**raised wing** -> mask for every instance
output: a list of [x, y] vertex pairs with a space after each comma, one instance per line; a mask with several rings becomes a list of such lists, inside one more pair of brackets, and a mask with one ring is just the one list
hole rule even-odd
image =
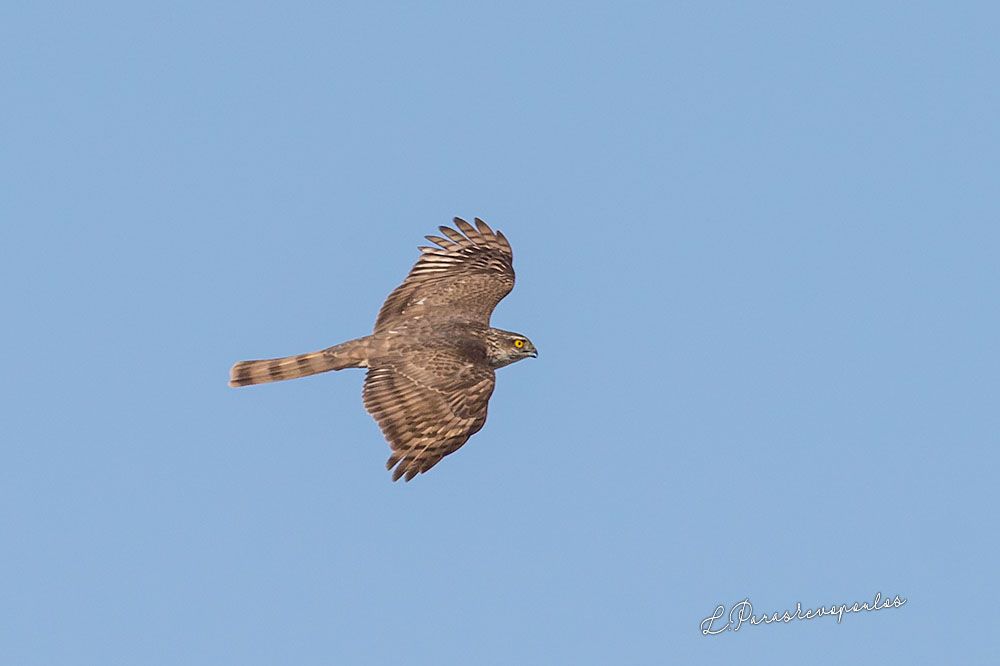
[[439, 228], [444, 237], [426, 236], [438, 247], [419, 247], [422, 254], [403, 283], [390, 294], [381, 308], [375, 326], [375, 332], [387, 330], [397, 323], [419, 317], [478, 322], [487, 325], [496, 304], [512, 290], [515, 280], [512, 251], [508, 241], [500, 231], [494, 231], [479, 218], [475, 218], [475, 227], [460, 218], [454, 218], [458, 230], [443, 226]]
[[445, 456], [457, 450], [485, 424], [489, 399], [494, 389], [495, 379], [493, 369], [481, 363], [476, 363], [452, 351], [438, 348], [379, 361], [379, 365], [370, 369], [365, 380], [363, 396], [366, 409], [375, 418], [392, 449], [386, 467], [393, 471], [393, 481], [403, 476], [409, 482], [416, 474], [428, 471]]

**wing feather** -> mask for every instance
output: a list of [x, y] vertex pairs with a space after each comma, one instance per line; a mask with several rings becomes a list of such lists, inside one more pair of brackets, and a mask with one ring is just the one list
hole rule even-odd
[[454, 242], [460, 246], [467, 242], [467, 240], [462, 234], [455, 230], [445, 226], [439, 226], [440, 231]]
[[428, 235], [424, 237], [430, 241], [437, 244], [442, 248], [447, 249], [455, 245], [452, 241], [446, 239], [439, 236], [433, 235]]
[[[370, 369], [366, 378], [363, 395], [365, 407], [378, 423], [392, 450], [386, 466], [393, 472], [393, 481], [403, 477], [408, 481], [418, 474], [428, 471], [444, 457], [460, 448], [486, 421], [488, 402], [494, 388], [495, 378], [492, 368], [438, 349], [424, 353], [410, 354], [382, 361], [378, 366]], [[436, 371], [427, 370], [431, 360]]]
[[498, 302], [510, 292], [514, 284], [513, 256], [509, 241], [498, 231], [494, 231], [481, 219], [475, 217], [475, 227], [459, 217], [453, 221], [458, 230], [443, 226], [439, 227], [443, 236], [426, 236], [428, 240], [439, 247], [420, 246], [421, 255], [402, 284], [391, 293], [380, 310], [375, 326], [375, 332], [387, 330], [401, 322], [421, 317], [430, 319], [475, 322], [488, 325], [490, 317]]

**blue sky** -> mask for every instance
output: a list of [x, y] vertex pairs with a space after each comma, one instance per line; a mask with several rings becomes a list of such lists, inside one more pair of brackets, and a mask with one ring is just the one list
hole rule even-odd
[[[0, 13], [2, 104], [0, 280], [5, 310], [0, 493], [0, 662], [14, 664], [459, 664], [966, 663], [995, 662], [996, 526], [1000, 367], [997, 359], [1000, 124], [998, 11], [987, 3], [679, 3], [466, 5], [184, 3], [8, 3]], [[383, 467], [388, 448], [360, 402], [360, 370], [240, 390], [225, 385], [233, 361], [313, 350], [369, 332], [381, 302], [415, 261], [420, 238], [456, 215], [483, 217], [512, 240], [519, 285], [493, 316], [495, 325], [529, 334], [541, 357], [500, 370], [487, 425], [465, 448], [410, 484], [392, 484]], [[907, 598], [903, 608], [702, 636], [698, 624], [717, 607], [749, 598], [758, 613], [866, 601], [878, 592]]]

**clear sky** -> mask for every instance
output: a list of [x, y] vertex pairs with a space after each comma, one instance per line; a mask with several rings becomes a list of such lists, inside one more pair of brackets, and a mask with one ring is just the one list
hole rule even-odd
[[[8, 3], [1, 10], [0, 286], [4, 311], [0, 468], [0, 664], [435, 664], [1000, 663], [996, 638], [1000, 284], [1000, 42], [993, 3], [476, 3], [400, 3]], [[392, 484], [383, 466], [389, 448], [361, 404], [361, 370], [238, 390], [225, 385], [233, 361], [309, 351], [368, 333], [382, 300], [405, 275], [424, 236], [457, 215], [482, 217], [508, 234], [519, 284], [496, 312], [493, 324], [530, 335], [541, 356], [500, 370], [487, 425], [465, 448], [409, 484]], [[717, 607], [749, 599], [758, 614], [870, 600], [876, 593], [908, 599], [902, 608], [702, 635], [698, 625]]]

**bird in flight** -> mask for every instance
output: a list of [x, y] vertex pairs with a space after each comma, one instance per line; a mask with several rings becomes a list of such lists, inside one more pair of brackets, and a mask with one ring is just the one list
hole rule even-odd
[[440, 226], [441, 236], [425, 236], [436, 246], [420, 247], [421, 255], [402, 284], [389, 295], [378, 314], [372, 334], [314, 352], [280, 358], [237, 362], [231, 369], [229, 386], [237, 387], [302, 377], [344, 368], [368, 368], [362, 396], [365, 408], [374, 417], [392, 450], [386, 465], [394, 481], [426, 472], [446, 456], [460, 448], [486, 422], [488, 402], [495, 387], [495, 370], [528, 357], [537, 357], [537, 349], [525, 335], [491, 327], [489, 319], [498, 302], [512, 290], [515, 279], [512, 250], [505, 236], [475, 217], [475, 226], [460, 218], [453, 219], [456, 229]]

